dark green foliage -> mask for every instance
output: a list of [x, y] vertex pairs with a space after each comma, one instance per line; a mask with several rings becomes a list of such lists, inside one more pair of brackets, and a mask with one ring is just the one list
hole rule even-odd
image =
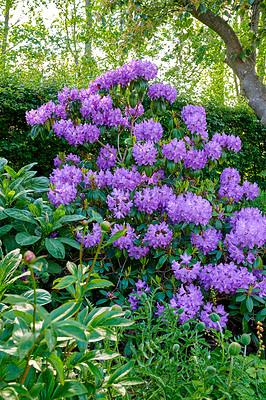
[[48, 83], [40, 83], [34, 86], [19, 81], [17, 77], [6, 75], [0, 77], [0, 157], [4, 157], [8, 159], [12, 166], [18, 169], [27, 164], [34, 162], [38, 162], [38, 173], [47, 176], [51, 172], [53, 165], [53, 160], [59, 151], [69, 150], [69, 144], [65, 145], [54, 135], [52, 140], [44, 139], [39, 135], [35, 140], [32, 140], [29, 133], [31, 128], [27, 123], [25, 117], [25, 112], [39, 107], [44, 103], [56, 99], [58, 90], [64, 85], [60, 87], [52, 82]]

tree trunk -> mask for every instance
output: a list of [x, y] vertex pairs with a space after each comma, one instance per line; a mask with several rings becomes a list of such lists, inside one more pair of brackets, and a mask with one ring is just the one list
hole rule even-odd
[[92, 46], [91, 31], [92, 25], [91, 6], [91, 0], [85, 0], [86, 21], [86, 40], [85, 45], [84, 56], [88, 59], [92, 57]]
[[12, 1], [10, 0], [6, 0], [5, 6], [4, 23], [3, 35], [1, 47], [1, 62], [3, 67], [5, 67], [6, 61], [7, 46], [8, 40], [9, 24], [10, 14], [10, 10], [12, 6]]
[[[236, 33], [226, 21], [218, 15], [216, 15], [208, 9], [204, 13], [189, 4], [187, 0], [183, 0], [183, 5], [186, 6], [190, 5], [188, 10], [192, 16], [217, 33], [223, 39], [226, 49], [226, 59], [224, 60], [233, 71], [239, 79], [244, 93], [248, 100], [249, 105], [260, 119], [262, 124], [266, 126], [266, 86], [261, 81], [256, 72], [254, 57], [254, 53], [249, 57], [245, 57], [243, 49]], [[180, 8], [180, 3], [178, 0], [177, 4]]]

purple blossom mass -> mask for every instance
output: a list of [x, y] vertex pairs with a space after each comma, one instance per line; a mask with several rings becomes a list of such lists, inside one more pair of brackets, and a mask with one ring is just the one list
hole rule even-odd
[[138, 141], [143, 140], [148, 141], [157, 142], [161, 139], [163, 134], [163, 130], [162, 126], [159, 122], [152, 120], [154, 119], [148, 119], [150, 120], [139, 122], [141, 123], [135, 124], [133, 132], [136, 137], [137, 142]]
[[[92, 232], [90, 233], [88, 233], [84, 236], [83, 245], [85, 248], [89, 248], [94, 247], [100, 243], [101, 238], [102, 234], [100, 225], [98, 223], [94, 223], [93, 226]], [[80, 244], [82, 242], [83, 232], [78, 231], [77, 234], [77, 240]]]
[[203, 230], [201, 234], [196, 234], [192, 231], [191, 239], [191, 243], [196, 247], [199, 249], [203, 250], [203, 254], [205, 255], [214, 250], [217, 248], [219, 241], [223, 240], [222, 239], [222, 235], [221, 232], [217, 231], [216, 229], [208, 228], [208, 229], [204, 231]]
[[113, 213], [115, 217], [119, 219], [124, 217], [129, 213], [132, 206], [133, 206], [133, 202], [130, 199], [130, 194], [128, 191], [124, 191], [121, 189], [113, 189], [113, 190], [110, 195], [107, 196], [107, 203], [108, 207]]
[[147, 142], [142, 144], [140, 143], [136, 143], [133, 147], [133, 152], [132, 152], [134, 159], [135, 157], [136, 162], [139, 166], [144, 165], [150, 165], [152, 166], [156, 161], [157, 151], [152, 142]]
[[71, 120], [65, 120], [61, 119], [61, 120], [55, 122], [53, 127], [56, 134], [60, 139], [63, 135], [67, 141], [72, 145], [76, 147], [80, 144], [83, 144], [89, 141], [91, 143], [95, 142], [99, 138], [100, 132], [96, 125], [88, 124], [87, 123], [78, 125], [74, 125]]
[[208, 200], [202, 198], [202, 197], [189, 192], [185, 195], [181, 195], [176, 198], [169, 201], [167, 205], [167, 213], [171, 220], [178, 223], [183, 222], [191, 223], [192, 222], [196, 225], [202, 224], [203, 225], [207, 225], [212, 217], [212, 207]]
[[202, 139], [208, 139], [207, 125], [206, 118], [206, 114], [205, 109], [201, 106], [195, 106], [191, 105], [187, 104], [189, 105], [184, 106], [181, 112], [181, 116], [183, 120], [192, 134], [196, 133], [201, 135]]
[[203, 307], [203, 308], [200, 314], [200, 320], [205, 323], [206, 327], [209, 328], [219, 331], [219, 327], [217, 323], [218, 322], [213, 322], [210, 318], [210, 314], [214, 313], [218, 314], [220, 317], [219, 323], [222, 330], [225, 327], [227, 323], [229, 314], [225, 312], [224, 306], [223, 305], [219, 305], [215, 307], [212, 303], [207, 302]]
[[42, 124], [42, 125], [55, 114], [56, 110], [56, 105], [51, 101], [47, 102], [49, 103], [44, 104], [36, 110], [26, 111], [26, 119], [27, 123], [33, 126], [36, 124]]
[[129, 296], [129, 301], [131, 310], [133, 311], [137, 309], [139, 304], [139, 299], [135, 296], [141, 296], [142, 293], [151, 291], [150, 290], [150, 287], [148, 286], [146, 282], [139, 279], [137, 283], [135, 284], [137, 291], [133, 291]]
[[182, 284], [177, 293], [173, 295], [173, 297], [170, 301], [170, 307], [178, 309], [183, 307], [184, 311], [180, 316], [180, 323], [183, 323], [192, 318], [194, 319], [200, 310], [200, 308], [203, 304], [203, 296], [201, 292], [200, 287], [197, 287], [192, 284], [185, 286]]
[[169, 86], [171, 85], [166, 85], [162, 83], [155, 83], [149, 86], [148, 95], [151, 99], [157, 98], [161, 98], [162, 97], [169, 101], [172, 105], [173, 104], [177, 96], [177, 89], [174, 87]]
[[170, 143], [166, 144], [164, 144], [162, 149], [162, 153], [164, 157], [176, 163], [180, 160], [183, 160], [186, 155], [186, 147], [185, 143], [183, 139], [179, 140], [176, 139], [178, 138], [174, 138]]
[[97, 165], [99, 169], [105, 170], [115, 166], [116, 164], [116, 159], [117, 151], [114, 147], [109, 145], [110, 144], [106, 144], [106, 147], [100, 149], [99, 155], [97, 159]]
[[144, 242], [148, 242], [148, 246], [155, 248], [153, 249], [159, 248], [157, 247], [163, 248], [168, 245], [171, 241], [173, 237], [173, 233], [165, 222], [162, 222], [162, 223], [154, 225], [149, 225], [149, 226], [145, 235], [143, 239]]

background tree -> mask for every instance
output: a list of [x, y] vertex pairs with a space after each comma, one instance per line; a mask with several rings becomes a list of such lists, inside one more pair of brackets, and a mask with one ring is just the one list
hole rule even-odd
[[220, 61], [226, 63], [232, 70], [240, 83], [242, 94], [248, 99], [248, 103], [260, 119], [262, 123], [266, 126], [266, 88], [264, 84], [265, 76], [265, 36], [266, 4], [263, 0], [217, 1], [207, 0], [203, 1], [197, 0], [160, 0], [155, 2], [151, 0], [124, 0], [119, 1], [111, 0], [102, 0], [105, 14], [108, 10], [116, 13], [125, 26], [125, 42], [138, 42], [144, 37], [149, 41], [156, 32], [167, 26], [171, 33], [183, 26], [183, 20], [187, 18], [191, 26], [189, 35], [194, 26], [193, 20], [199, 21], [205, 29], [198, 32], [204, 42], [206, 31], [211, 30], [222, 40], [223, 49], [220, 53]]

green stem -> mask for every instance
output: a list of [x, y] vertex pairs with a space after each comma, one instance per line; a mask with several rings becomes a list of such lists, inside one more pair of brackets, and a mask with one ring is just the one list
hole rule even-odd
[[86, 291], [86, 287], [88, 283], [92, 272], [96, 262], [98, 256], [104, 239], [104, 236], [105, 232], [103, 232], [102, 235], [101, 239], [96, 251], [94, 259], [89, 271], [84, 287], [84, 294]]
[[82, 240], [80, 246], [79, 255], [80, 265], [81, 271], [82, 281], [83, 283], [83, 272], [82, 261], [83, 249], [83, 245], [85, 234], [87, 230], [87, 226], [85, 226], [83, 232]]
[[231, 357], [230, 367], [228, 379], [227, 385], [229, 389], [230, 385], [231, 387], [231, 380], [233, 368], [233, 361], [234, 357], [232, 355]]
[[35, 333], [36, 317], [36, 309], [37, 301], [36, 284], [34, 274], [32, 266], [29, 265], [29, 267], [31, 275], [33, 287], [34, 297], [34, 302], [33, 319], [33, 333]]

